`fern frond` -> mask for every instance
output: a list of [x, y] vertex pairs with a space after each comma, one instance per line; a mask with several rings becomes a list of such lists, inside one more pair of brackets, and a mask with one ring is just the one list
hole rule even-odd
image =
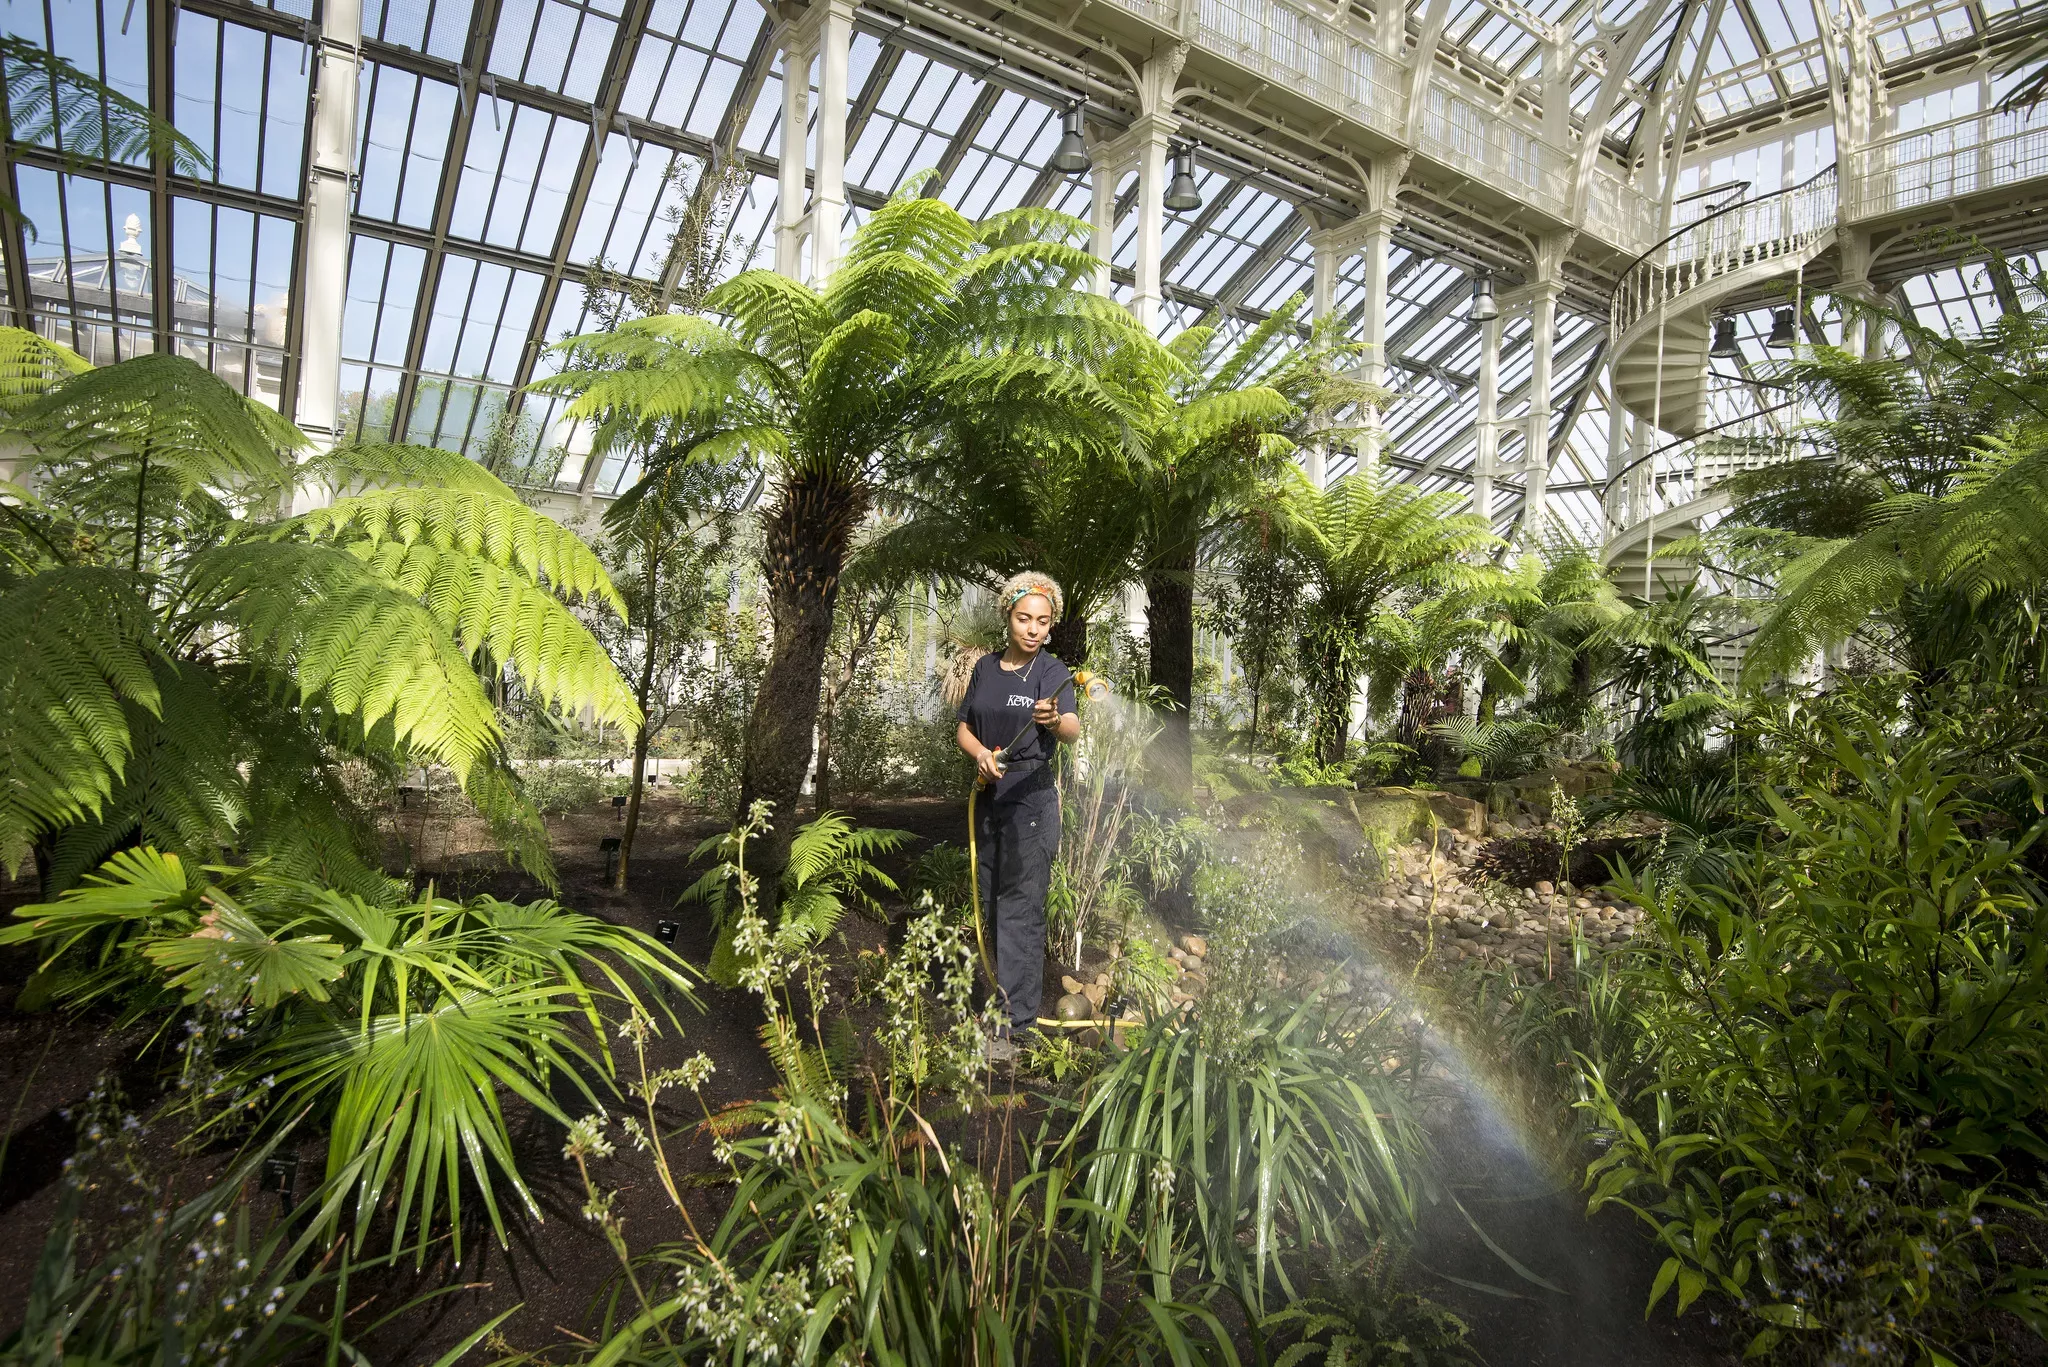
[[410, 444], [370, 442], [338, 446], [301, 463], [301, 472], [321, 478], [335, 487], [420, 486], [482, 494], [516, 502], [518, 495], [481, 464], [461, 454], [433, 447]]
[[154, 714], [162, 702], [152, 662], [159, 657], [154, 621], [135, 582], [125, 574], [106, 568], [74, 566], [40, 572], [0, 597], [0, 862], [13, 877], [39, 834], [99, 813], [134, 752], [128, 705]]
[[0, 413], [16, 413], [63, 381], [91, 368], [90, 363], [69, 348], [25, 329], [0, 326]]
[[388, 540], [407, 546], [418, 544], [444, 551], [458, 551], [502, 568], [514, 568], [568, 596], [599, 597], [623, 616], [625, 607], [596, 554], [577, 534], [516, 500], [461, 489], [404, 488], [377, 490], [343, 499], [302, 516], [298, 522], [314, 540], [350, 541], [360, 538], [373, 547]]
[[220, 602], [219, 612], [240, 630], [247, 650], [274, 661], [293, 678], [303, 700], [319, 699], [368, 730], [387, 722], [396, 743], [412, 745], [463, 778], [497, 747], [502, 732], [497, 715], [465, 655], [430, 609], [381, 577], [367, 561], [340, 548], [284, 542], [234, 544], [204, 552], [194, 559], [192, 579], [199, 597]]
[[197, 363], [172, 353], [148, 353], [114, 365], [77, 374], [22, 410], [14, 426], [42, 464], [116, 457], [126, 460], [146, 458], [153, 469], [170, 474], [183, 491], [205, 486], [270, 485], [284, 480], [289, 455], [309, 444], [303, 434], [269, 408], [240, 394]]
[[512, 668], [540, 701], [568, 715], [588, 706], [606, 723], [632, 728], [640, 722], [639, 708], [608, 654], [582, 622], [554, 596], [492, 562], [421, 543], [386, 541], [359, 551], [385, 581], [426, 606], [473, 660], [486, 648], [494, 660]]

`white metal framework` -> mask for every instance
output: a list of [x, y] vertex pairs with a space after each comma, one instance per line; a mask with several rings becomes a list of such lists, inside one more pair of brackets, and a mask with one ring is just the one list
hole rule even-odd
[[[18, 0], [0, 21], [174, 120], [213, 160], [203, 179], [149, 163], [76, 169], [54, 147], [7, 143], [1, 168], [35, 228], [2, 242], [6, 312], [100, 360], [175, 345], [327, 439], [386, 434], [467, 451], [538, 485], [603, 497], [632, 475], [626, 458], [586, 462], [584, 437], [522, 388], [554, 363], [546, 346], [595, 317], [592, 280], [629, 277], [662, 298], [678, 287], [669, 228], [714, 163], [737, 187], [721, 229], [726, 265], [825, 274], [852, 226], [915, 171], [937, 169], [945, 196], [970, 215], [1036, 202], [1088, 219], [1110, 267], [1101, 285], [1167, 333], [1206, 315], [1246, 327], [1298, 292], [1366, 344], [1367, 369], [1397, 395], [1353, 459], [1378, 459], [1431, 487], [1465, 486], [1504, 526], [1531, 503], [1594, 538], [1656, 519], [1697, 474], [1682, 438], [1725, 419], [1744, 391], [1707, 364], [1701, 319], [1738, 315], [1750, 349], [1791, 277], [1803, 309], [1823, 289], [1893, 294], [1927, 310], [1983, 310], [2011, 298], [1980, 248], [2025, 251], [2048, 242], [2048, 117], [1995, 112], [1994, 57], [2047, 19], [2000, 0], [1352, 0], [858, 0], [411, 0]], [[1093, 169], [1072, 178], [1048, 168], [1065, 107], [1081, 101]], [[1176, 215], [1163, 206], [1171, 147], [1192, 144], [1201, 207]], [[1468, 316], [1474, 272], [1496, 276], [1503, 317], [1482, 326]], [[1930, 246], [1924, 230], [1939, 223], [1976, 239]], [[1841, 336], [1823, 302], [1810, 335]]]

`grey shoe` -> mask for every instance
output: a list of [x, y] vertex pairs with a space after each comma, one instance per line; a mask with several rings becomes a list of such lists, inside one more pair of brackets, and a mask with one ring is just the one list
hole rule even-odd
[[992, 1065], [1014, 1065], [1018, 1057], [1018, 1048], [1014, 1040], [1004, 1034], [989, 1038], [987, 1049], [988, 1062]]

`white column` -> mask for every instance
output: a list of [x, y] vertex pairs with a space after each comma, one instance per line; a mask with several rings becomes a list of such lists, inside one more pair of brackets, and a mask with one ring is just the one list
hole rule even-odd
[[1630, 455], [1630, 473], [1625, 485], [1627, 502], [1626, 521], [1630, 526], [1647, 518], [1651, 512], [1651, 498], [1654, 487], [1653, 462], [1650, 458], [1655, 435], [1654, 426], [1646, 421], [1637, 418], [1632, 424], [1632, 439]]
[[1628, 417], [1617, 401], [1618, 359], [1609, 346], [1607, 395], [1608, 443], [1604, 478], [1608, 485], [1603, 495], [1603, 539], [1620, 527], [1619, 509], [1623, 494], [1622, 486], [1617, 481], [1626, 464], [1627, 456]]
[[[1365, 295], [1360, 340], [1363, 345], [1362, 378], [1374, 386], [1387, 386], [1389, 358], [1385, 354], [1388, 308], [1389, 257], [1393, 230], [1399, 221], [1398, 213], [1388, 208], [1369, 211], [1357, 221], [1363, 233], [1358, 240], [1365, 273]], [[1378, 408], [1370, 408], [1364, 416], [1366, 429], [1359, 454], [1360, 467], [1376, 464], [1384, 439]]]
[[801, 277], [801, 251], [806, 204], [807, 129], [809, 114], [809, 72], [811, 53], [808, 36], [787, 30], [784, 37], [781, 128], [778, 175], [779, 197], [775, 263], [777, 272], [794, 279]]
[[1157, 116], [1145, 116], [1138, 125], [1139, 184], [1138, 189], [1135, 287], [1131, 308], [1138, 321], [1149, 330], [1157, 330], [1162, 293], [1162, 248], [1169, 126], [1166, 120]]
[[1549, 459], [1549, 428], [1552, 415], [1552, 366], [1556, 328], [1556, 305], [1560, 286], [1553, 282], [1539, 284], [1532, 295], [1532, 364], [1524, 478], [1525, 498], [1521, 526], [1537, 541], [1547, 529], [1545, 516]]
[[1112, 295], [1111, 259], [1113, 251], [1115, 223], [1115, 204], [1119, 167], [1098, 154], [1091, 163], [1091, 252], [1098, 260], [1092, 288], [1097, 295], [1106, 298]]
[[1500, 341], [1502, 326], [1500, 317], [1480, 323], [1481, 339], [1477, 385], [1476, 447], [1473, 478], [1473, 510], [1491, 522], [1494, 506], [1494, 484], [1498, 471], [1499, 430], [1498, 425], [1498, 376]]
[[1570, 34], [1560, 31], [1552, 34], [1543, 42], [1541, 104], [1543, 137], [1545, 142], [1560, 150], [1568, 150], [1572, 68]]
[[[322, 449], [332, 448], [339, 436], [340, 356], [350, 229], [350, 182], [356, 138], [358, 51], [361, 35], [361, 0], [326, 0], [323, 9], [306, 216], [297, 425]], [[320, 497], [319, 491], [306, 491], [299, 497]]]
[[848, 93], [848, 69], [853, 13], [852, 0], [829, 0], [821, 21], [817, 165], [814, 180], [814, 201], [812, 213], [812, 249], [814, 281], [822, 289], [840, 258], [845, 203], [844, 172]]
[[[1320, 326], [1331, 316], [1334, 306], [1335, 283], [1348, 253], [1340, 244], [1324, 235], [1311, 235], [1313, 269], [1312, 310], [1314, 321]], [[1319, 491], [1328, 485], [1328, 443], [1319, 437], [1304, 448], [1304, 469], [1311, 482]]]

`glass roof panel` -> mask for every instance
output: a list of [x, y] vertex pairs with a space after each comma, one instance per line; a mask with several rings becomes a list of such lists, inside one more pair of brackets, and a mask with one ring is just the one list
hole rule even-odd
[[567, 259], [578, 264], [603, 264], [629, 275], [653, 279], [665, 262], [669, 239], [702, 163], [697, 158], [650, 146], [615, 133], [607, 138]]
[[472, 0], [363, 0], [363, 27], [365, 36], [444, 60], [459, 61], [464, 56], [463, 47], [472, 15]]
[[305, 44], [189, 11], [180, 11], [173, 77], [173, 119], [179, 130], [198, 144], [211, 161], [211, 180], [284, 198], [298, 197], [310, 89], [309, 50]]
[[594, 100], [616, 33], [616, 17], [624, 0], [595, 0], [589, 4], [557, 0], [501, 0], [487, 68], [492, 73], [556, 91], [575, 100]]
[[1060, 135], [1060, 114], [1056, 109], [1012, 91], [1001, 91], [946, 186], [946, 197], [966, 216], [975, 220], [1023, 204], [1026, 193], [1035, 184]]
[[422, 228], [432, 226], [448, 144], [457, 104], [456, 87], [376, 63], [366, 63], [359, 86], [358, 188], [354, 205], [356, 215]]
[[472, 122], [461, 178], [449, 220], [450, 235], [539, 254], [551, 251], [583, 149], [590, 136], [589, 125], [506, 100], [486, 97]]

